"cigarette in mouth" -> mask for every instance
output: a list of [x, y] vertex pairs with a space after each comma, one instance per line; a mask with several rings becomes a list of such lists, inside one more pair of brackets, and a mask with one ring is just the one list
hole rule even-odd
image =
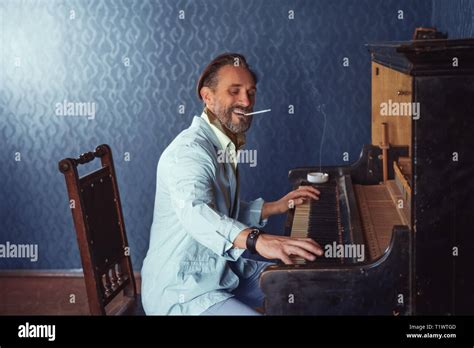
[[[272, 110], [270, 109], [266, 109], [264, 110], [256, 111], [254, 112], [242, 114], [244, 115], [250, 115], [264, 113], [269, 112]], [[243, 113], [239, 113], [241, 114]]]

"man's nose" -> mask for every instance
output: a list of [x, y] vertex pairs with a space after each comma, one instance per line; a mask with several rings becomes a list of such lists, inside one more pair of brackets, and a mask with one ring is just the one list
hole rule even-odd
[[244, 91], [239, 94], [239, 104], [243, 107], [249, 107], [251, 104], [251, 100], [248, 95], [247, 92]]

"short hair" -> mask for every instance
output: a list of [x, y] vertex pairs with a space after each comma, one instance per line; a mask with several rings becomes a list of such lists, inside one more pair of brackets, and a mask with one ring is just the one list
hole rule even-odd
[[240, 67], [247, 69], [253, 78], [256, 85], [258, 79], [256, 73], [251, 69], [243, 55], [236, 53], [225, 53], [218, 56], [211, 61], [205, 68], [199, 78], [197, 86], [197, 92], [198, 96], [202, 101], [202, 98], [200, 94], [200, 90], [204, 87], [208, 87], [214, 89], [218, 82], [217, 77], [218, 71], [224, 66], [229, 65], [236, 66], [236, 63]]

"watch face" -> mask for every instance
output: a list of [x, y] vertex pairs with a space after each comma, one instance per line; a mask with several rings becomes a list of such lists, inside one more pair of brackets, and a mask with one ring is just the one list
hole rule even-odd
[[255, 238], [255, 237], [259, 232], [259, 230], [252, 230], [251, 234], [251, 238]]

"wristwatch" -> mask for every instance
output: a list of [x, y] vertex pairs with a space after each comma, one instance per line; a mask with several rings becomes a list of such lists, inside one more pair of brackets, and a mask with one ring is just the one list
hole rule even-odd
[[246, 241], [246, 246], [249, 251], [253, 254], [255, 254], [257, 253], [256, 248], [256, 243], [259, 236], [264, 233], [263, 231], [257, 228], [253, 228], [249, 234], [248, 235]]

